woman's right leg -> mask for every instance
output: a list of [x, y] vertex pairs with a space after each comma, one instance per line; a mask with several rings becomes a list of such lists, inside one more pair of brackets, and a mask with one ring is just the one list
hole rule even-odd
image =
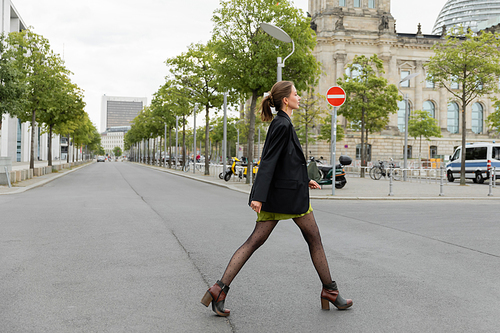
[[206, 306], [212, 304], [212, 308], [215, 313], [220, 316], [229, 316], [230, 310], [224, 308], [225, 299], [229, 290], [229, 285], [241, 269], [245, 263], [250, 257], [267, 239], [276, 225], [278, 221], [267, 221], [263, 222], [257, 222], [254, 230], [250, 236], [242, 246], [235, 252], [230, 260], [221, 280], [217, 281], [205, 294], [200, 302]]
[[233, 280], [246, 262], [259, 247], [264, 244], [279, 221], [266, 221], [264, 222], [257, 222], [254, 230], [252, 233], [242, 246], [235, 252], [230, 260], [221, 280], [225, 285], [229, 285]]

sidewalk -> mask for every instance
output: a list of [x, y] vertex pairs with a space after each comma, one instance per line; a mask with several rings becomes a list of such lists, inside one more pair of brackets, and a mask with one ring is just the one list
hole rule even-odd
[[[7, 185], [0, 185], [0, 195], [14, 194], [21, 193], [36, 187], [42, 186], [47, 183], [74, 171], [91, 164], [92, 163], [88, 163], [67, 169], [62, 169], [57, 172], [54, 172], [22, 181], [14, 183], [10, 189]], [[13, 162], [12, 165], [12, 170], [29, 170], [29, 162]], [[47, 161], [42, 161], [40, 162], [35, 162], [35, 167], [47, 166]], [[58, 162], [54, 162], [53, 165], [59, 164]]]
[[[392, 196], [389, 196], [390, 190], [390, 183], [388, 179], [373, 180], [368, 176], [365, 178], [361, 178], [356, 175], [352, 175], [347, 177], [347, 183], [343, 189], [335, 189], [335, 196], [332, 196], [332, 185], [325, 185], [322, 189], [310, 190], [310, 197], [314, 199], [339, 200], [500, 200], [500, 182], [497, 182], [497, 188], [493, 187], [491, 192], [492, 196], [488, 196], [489, 192], [489, 187], [487, 181], [483, 184], [476, 184], [468, 180], [465, 186], [460, 186], [457, 180], [453, 183], [450, 183], [445, 179], [443, 183], [443, 195], [440, 197], [440, 181], [427, 181], [417, 182], [414, 180], [405, 182], [401, 181], [393, 181]], [[250, 193], [251, 186], [245, 183], [246, 178], [241, 180], [234, 176], [227, 182], [221, 179], [216, 175], [205, 176], [196, 170], [195, 175], [192, 171], [186, 172], [160, 167], [141, 164], [142, 166], [215, 185], [245, 193]]]
[[[362, 178], [352, 175], [347, 178], [347, 183], [343, 189], [335, 189], [335, 196], [332, 196], [332, 185], [326, 185], [321, 189], [309, 191], [312, 199], [338, 200], [500, 200], [500, 182], [497, 182], [497, 187], [492, 189], [490, 197], [487, 181], [483, 184], [475, 184], [468, 180], [465, 186], [460, 186], [458, 182], [450, 183], [445, 180], [443, 184], [443, 196], [440, 196], [440, 181], [427, 182], [404, 181], [394, 181], [392, 191], [393, 195], [389, 197], [390, 189], [390, 183], [387, 179], [373, 180], [368, 177]], [[230, 181], [226, 182], [214, 174], [206, 177], [197, 170], [194, 175], [192, 171], [188, 172], [136, 163], [138, 165], [179, 176], [245, 193], [250, 193], [251, 186], [245, 183], [245, 179], [241, 180], [233, 176]], [[56, 173], [48, 174], [13, 184], [12, 188], [0, 185], [0, 195], [20, 193], [45, 184], [53, 180], [63, 176], [89, 164], [85, 164], [68, 170], [64, 169]], [[24, 163], [13, 163], [13, 170], [29, 169], [29, 164]], [[46, 161], [41, 164], [39, 165], [46, 165]]]

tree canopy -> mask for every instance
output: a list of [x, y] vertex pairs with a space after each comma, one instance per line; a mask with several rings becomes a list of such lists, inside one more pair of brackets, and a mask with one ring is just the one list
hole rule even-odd
[[[346, 100], [339, 110], [339, 114], [343, 116], [350, 123], [350, 127], [355, 130], [361, 131], [361, 165], [366, 166], [367, 158], [366, 145], [364, 144], [368, 142], [368, 134], [380, 131], [386, 127], [389, 122], [389, 115], [396, 112], [398, 108], [397, 101], [403, 99], [399, 94], [396, 86], [388, 83], [387, 79], [382, 76], [385, 72], [383, 68], [383, 63], [375, 53], [369, 58], [363, 55], [355, 57], [352, 63], [348, 65], [348, 74], [344, 74], [343, 77], [338, 79], [337, 84], [345, 90], [346, 94]], [[364, 177], [364, 168], [361, 168], [361, 176]]]
[[285, 57], [292, 52], [292, 45], [280, 41], [270, 36], [261, 29], [260, 23], [264, 22], [272, 24], [284, 30], [292, 39], [295, 43], [295, 51], [287, 61], [283, 70], [283, 79], [293, 81], [298, 91], [303, 90], [315, 83], [320, 72], [320, 65], [314, 57], [312, 52], [316, 44], [315, 32], [310, 28], [310, 19], [300, 10], [294, 7], [291, 1], [287, 0], [277, 2], [273, 0], [221, 0], [219, 8], [215, 10], [212, 19], [214, 23], [212, 42], [216, 59], [215, 66], [220, 75], [220, 82], [227, 89], [234, 89], [241, 95], [251, 98], [250, 109], [247, 115], [249, 127], [248, 144], [248, 155], [249, 161], [253, 161], [253, 152], [255, 129], [255, 115], [257, 99], [265, 92], [270, 90], [276, 81], [277, 57]]
[[[431, 81], [444, 88], [459, 102], [462, 115], [461, 119], [462, 147], [466, 146], [466, 115], [465, 111], [468, 105], [477, 98], [498, 91], [498, 80], [500, 76], [500, 41], [497, 35], [486, 31], [476, 35], [470, 29], [466, 31], [462, 26], [457, 29], [449, 31], [443, 43], [436, 43], [433, 47], [435, 55], [431, 57], [426, 67], [427, 73], [427, 80]], [[465, 154], [462, 154], [460, 184], [465, 186]]]

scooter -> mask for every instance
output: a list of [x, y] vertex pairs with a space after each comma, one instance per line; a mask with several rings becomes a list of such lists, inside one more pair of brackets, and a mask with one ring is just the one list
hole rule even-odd
[[[322, 164], [320, 160], [316, 160], [312, 156], [308, 165], [308, 172], [309, 178], [317, 181], [319, 185], [332, 185], [332, 180], [333, 170], [332, 165]], [[343, 166], [352, 164], [352, 159], [347, 156], [340, 156], [339, 161], [340, 163], [335, 166], [335, 188], [340, 189], [346, 185], [347, 181], [345, 175], [346, 174]]]
[[[232, 175], [236, 175], [237, 174], [240, 179], [247, 176], [247, 166], [244, 166], [244, 168], [237, 171], [236, 166], [242, 161], [237, 158], [238, 157], [233, 157], [232, 160], [232, 164], [230, 168], [226, 170], [225, 174], [221, 173], [219, 174], [219, 178], [226, 180], [224, 181], [228, 181], [230, 180]], [[253, 178], [255, 178], [255, 174], [257, 173], [258, 169], [258, 165], [260, 164], [260, 160], [259, 160], [256, 165], [253, 166]]]

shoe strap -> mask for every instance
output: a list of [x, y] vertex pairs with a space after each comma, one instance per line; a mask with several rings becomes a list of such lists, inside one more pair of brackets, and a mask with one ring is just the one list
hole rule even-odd
[[222, 290], [227, 296], [228, 290], [229, 292], [230, 287], [226, 285], [219, 280], [215, 283], [221, 288], [221, 292]]

